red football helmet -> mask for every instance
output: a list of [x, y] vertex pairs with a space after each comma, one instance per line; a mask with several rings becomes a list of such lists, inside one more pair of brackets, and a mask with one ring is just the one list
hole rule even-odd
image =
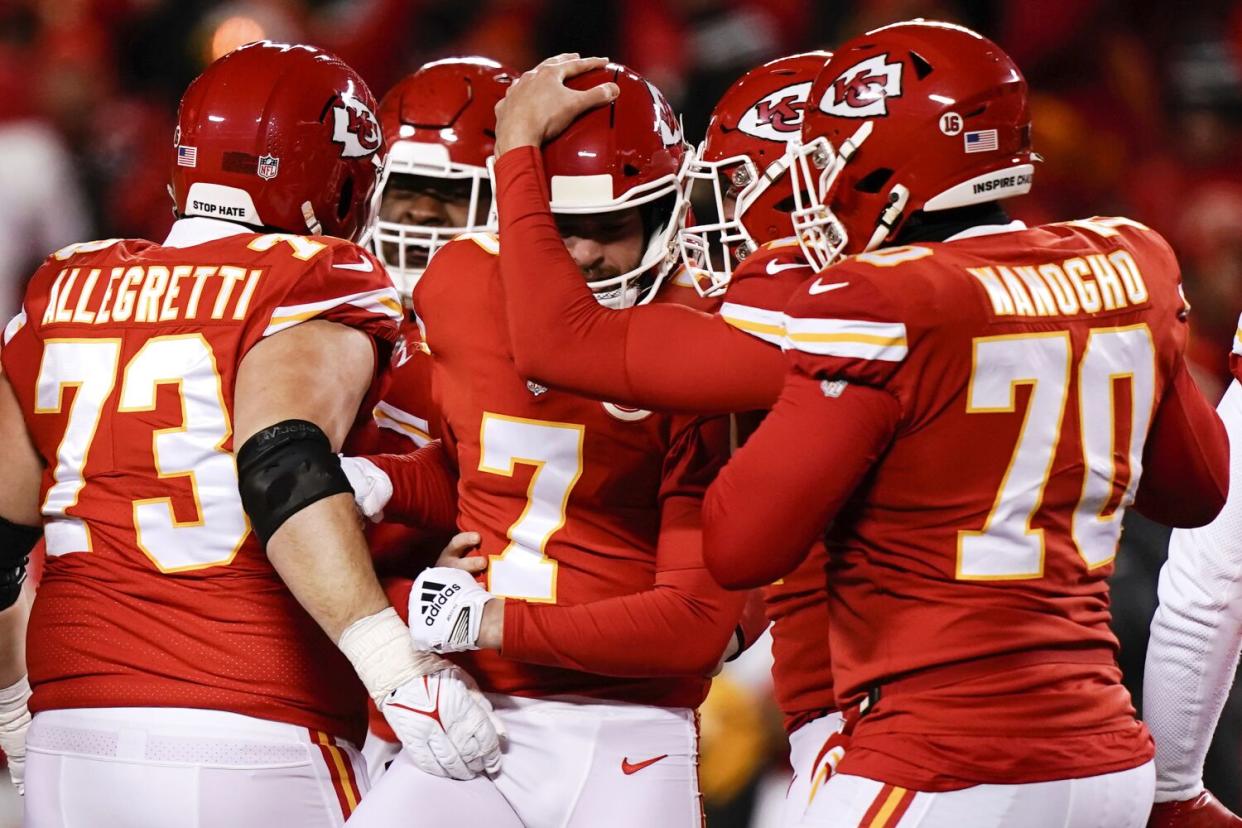
[[[792, 197], [786, 152], [800, 139], [804, 111], [812, 83], [831, 56], [830, 52], [816, 51], [776, 59], [750, 70], [731, 86], [716, 105], [697, 156], [688, 173], [693, 188], [699, 181], [710, 187], [715, 212], [681, 231], [679, 237], [682, 259], [699, 292], [705, 296], [720, 295], [729, 284], [734, 264], [766, 242], [794, 235], [791, 219]], [[735, 201], [731, 211], [726, 201]]]
[[387, 146], [385, 182], [392, 173], [470, 182], [470, 200], [466, 223], [461, 226], [429, 226], [379, 219], [373, 248], [404, 293], [408, 295], [433, 254], [456, 235], [477, 230], [495, 231], [487, 159], [492, 155], [495, 141], [495, 106], [504, 96], [516, 74], [500, 64], [483, 57], [465, 57], [430, 62], [392, 88], [381, 101], [379, 115]]
[[840, 257], [873, 249], [892, 239], [913, 212], [945, 210], [1019, 195], [1029, 191], [1037, 155], [1032, 152], [1027, 85], [1016, 64], [999, 46], [971, 30], [952, 24], [919, 20], [898, 23], [869, 32], [842, 45], [816, 79], [793, 166], [795, 199], [794, 226], [808, 261], [821, 270]]
[[624, 65], [611, 64], [568, 79], [567, 86], [581, 91], [609, 81], [619, 85], [619, 96], [610, 104], [587, 111], [541, 149], [554, 213], [579, 215], [607, 212], [641, 206], [647, 208], [644, 224], [648, 240], [639, 266], [618, 276], [587, 282], [599, 301], [610, 307], [623, 307], [651, 300], [676, 262], [676, 233], [682, 226], [688, 207], [684, 183], [694, 150], [684, 142], [680, 122], [662, 93], [656, 87]]
[[203, 216], [294, 233], [324, 234], [361, 242], [370, 232], [375, 211], [384, 150], [373, 96], [360, 76], [334, 56], [313, 47], [260, 41], [242, 47], [213, 62], [189, 87], [181, 100], [172, 161], [172, 192], [178, 216]]

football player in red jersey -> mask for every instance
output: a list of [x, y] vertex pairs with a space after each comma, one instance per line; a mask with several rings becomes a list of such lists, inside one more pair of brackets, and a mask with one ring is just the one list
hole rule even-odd
[[4, 434], [21, 430], [29, 439], [6, 441], [10, 462], [0, 486], [6, 560], [30, 542], [14, 526], [29, 525], [36, 513], [16, 506], [38, 495], [48, 558], [29, 622], [30, 711], [27, 822], [31, 825], [268, 825], [275, 819], [298, 825], [341, 826], [366, 786], [356, 747], [365, 726], [362, 688], [376, 699], [423, 768], [466, 778], [499, 764], [498, 739], [485, 707], [454, 666], [416, 650], [377, 582], [335, 449], [340, 446], [374, 384], [377, 355], [387, 354], [402, 314], [399, 300], [379, 263], [357, 244], [371, 222], [383, 148], [373, 100], [362, 79], [337, 59], [312, 47], [261, 42], [241, 48], [211, 65], [183, 96], [170, 158], [177, 220], [164, 243], [113, 239], [70, 246], [50, 256], [29, 282], [22, 312], [4, 330], [3, 393], [19, 403], [2, 407]]
[[[1155, 740], [1156, 800], [1149, 823], [1150, 828], [1237, 828], [1242, 822], [1204, 789], [1203, 773], [1206, 756], [1235, 676], [1242, 642], [1242, 537], [1238, 532], [1242, 505], [1242, 487], [1234, 485], [1222, 511], [1210, 525], [1195, 529], [1174, 529], [1159, 584], [1159, 605], [1152, 621], [1143, 682], [1143, 714]], [[1229, 435], [1231, 477], [1237, 482], [1242, 470], [1242, 318], [1229, 360], [1235, 378], [1216, 409]]]
[[430, 62], [395, 85], [381, 100], [379, 116], [387, 146], [386, 175], [373, 247], [406, 300], [432, 255], [455, 236], [471, 231], [495, 231], [487, 160], [492, 154], [495, 137], [495, 109], [516, 74], [495, 61], [481, 57], [463, 57]]
[[[705, 695], [710, 675], [733, 637], [743, 602], [712, 583], [700, 560], [701, 494], [728, 454], [728, 424], [723, 419], [665, 415], [552, 391], [521, 376], [510, 357], [496, 236], [475, 233], [452, 242], [439, 251], [415, 288], [412, 301], [432, 355], [437, 415], [460, 476], [459, 526], [477, 531], [489, 563], [483, 584], [441, 568], [426, 571], [416, 580], [409, 612], [422, 644], [455, 655], [489, 693], [508, 734], [503, 768], [489, 778], [448, 785], [408, 764], [404, 750], [359, 809], [351, 825], [389, 825], [413, 812], [432, 823], [504, 826], [700, 825], [694, 710]], [[596, 103], [616, 101], [579, 119], [543, 151], [549, 174], [543, 183], [568, 213], [555, 243], [562, 256], [568, 248], [600, 301], [615, 305], [662, 301], [658, 289], [676, 262], [674, 237], [684, 211], [683, 182], [689, 158], [676, 118], [659, 90], [624, 67], [594, 61], [576, 81]]]
[[[411, 291], [433, 254], [457, 234], [494, 229], [487, 161], [494, 147], [495, 107], [515, 74], [485, 57], [462, 57], [429, 62], [393, 86], [380, 102], [378, 115], [386, 146], [382, 192], [372, 249], [386, 267], [408, 308]], [[404, 320], [369, 424], [349, 446], [354, 453], [407, 452], [428, 443], [431, 417], [430, 358], [416, 322]], [[388, 521], [368, 529], [368, 540], [380, 579], [394, 605], [405, 606], [413, 577], [425, 566], [435, 565], [446, 535], [436, 527], [414, 526]], [[399, 750], [399, 741], [377, 709], [371, 704], [369, 730], [363, 753], [373, 782]], [[389, 493], [367, 488], [384, 479], [355, 457], [344, 459], [342, 467], [365, 496], [359, 507], [367, 510], [366, 494], [386, 500]]]
[[[498, 141], [504, 151], [496, 166], [501, 222], [508, 243], [500, 253], [515, 360], [536, 382], [654, 408], [707, 411], [765, 409], [775, 401], [785, 369], [779, 353], [781, 312], [787, 299], [811, 271], [794, 239], [789, 211], [794, 207], [785, 154], [790, 136], [796, 137], [810, 85], [830, 55], [814, 52], [778, 59], [757, 67], [735, 82], [715, 108], [702, 149], [689, 174], [696, 185], [709, 185], [714, 209], [680, 234], [682, 256], [700, 291], [724, 300], [718, 316], [675, 305], [649, 305], [617, 312], [599, 306], [582, 285], [572, 261], [554, 249], [557, 230], [541, 185], [539, 143], [551, 135], [563, 113], [585, 103], [551, 74], [511, 93], [499, 110]], [[773, 625], [774, 691], [790, 735], [793, 776], [783, 823], [795, 821], [840, 756], [840, 719], [833, 696], [829, 651], [821, 643], [828, 615], [823, 601], [825, 550], [818, 542], [802, 567], [765, 591]]]
[[1026, 83], [1000, 47], [960, 26], [919, 21], [884, 27], [842, 45], [814, 84], [796, 165], [810, 198], [793, 216], [807, 254], [821, 265], [848, 256], [807, 282], [788, 305], [784, 339], [793, 366], [776, 406], [713, 484], [705, 508], [705, 543], [712, 574], [734, 588], [766, 583], [796, 565], [812, 539], [828, 530], [830, 638], [838, 697], [867, 701], [843, 761], [805, 813], [802, 824], [840, 826], [1143, 826], [1154, 791], [1151, 739], [1120, 682], [1108, 614], [1108, 578], [1128, 505], [1162, 522], [1193, 527], [1213, 518], [1227, 489], [1226, 447], [1220, 422], [1194, 386], [1183, 360], [1187, 312], [1174, 256], [1159, 235], [1128, 219], [1096, 219], [1030, 228], [1009, 221], [996, 200], [1026, 191], [1033, 170]]

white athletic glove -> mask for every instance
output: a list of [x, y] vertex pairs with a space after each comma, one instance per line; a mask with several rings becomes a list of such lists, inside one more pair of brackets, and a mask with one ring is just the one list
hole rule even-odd
[[383, 511], [393, 494], [392, 482], [388, 475], [373, 463], [361, 457], [340, 456], [341, 466], [353, 490], [356, 506], [361, 514], [373, 522], [380, 522], [383, 518]]
[[493, 716], [490, 703], [475, 687], [468, 675], [448, 662], [430, 653], [415, 651], [409, 630], [390, 606], [383, 611], [354, 622], [342, 633], [338, 646], [350, 660], [363, 683], [416, 765], [429, 774], [463, 780], [500, 769], [500, 741], [503, 730]]
[[381, 711], [418, 766], [426, 772], [459, 780], [470, 779], [483, 772], [494, 774], [499, 770], [501, 761], [499, 742], [501, 731], [492, 714], [492, 706], [465, 672], [451, 664], [442, 669], [404, 684], [377, 703]]
[[411, 590], [409, 612], [411, 636], [417, 649], [441, 653], [477, 650], [484, 605], [495, 597], [479, 585], [473, 576], [458, 569], [446, 567], [433, 567], [425, 570], [417, 577]]
[[26, 735], [31, 719], [27, 704], [31, 694], [31, 690], [27, 677], [23, 677], [7, 688], [0, 689], [0, 747], [7, 757], [12, 781], [19, 795], [24, 795], [24, 768], [26, 753]]

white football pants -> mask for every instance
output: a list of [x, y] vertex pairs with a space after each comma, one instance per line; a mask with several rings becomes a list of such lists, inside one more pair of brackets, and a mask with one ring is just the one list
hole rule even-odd
[[360, 753], [348, 743], [302, 727], [218, 711], [180, 708], [96, 708], [46, 711], [35, 715], [28, 734], [24, 828], [315, 828], [341, 827], [368, 785]]
[[429, 775], [418, 769], [404, 752], [398, 756], [349, 821], [349, 828], [380, 828], [415, 824], [434, 826], [486, 826], [490, 828], [626, 828], [657, 825], [661, 828], [700, 828], [702, 821], [697, 775], [697, 727], [693, 711], [581, 699], [534, 699], [488, 694], [508, 734], [500, 772], [493, 778], [482, 776], [462, 782]]
[[1154, 763], [1148, 762], [1134, 769], [1084, 778], [1011, 785], [980, 785], [956, 791], [935, 793], [917, 792], [855, 775], [833, 775], [810, 804], [800, 824], [803, 828], [960, 828], [1144, 828], [1152, 806], [1155, 783]]

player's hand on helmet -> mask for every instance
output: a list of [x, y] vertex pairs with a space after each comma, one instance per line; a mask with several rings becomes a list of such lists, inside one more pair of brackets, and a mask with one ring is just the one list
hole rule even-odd
[[455, 568], [437, 566], [423, 571], [416, 579], [410, 594], [409, 614], [411, 635], [417, 648], [439, 653], [459, 652], [478, 649], [485, 605], [495, 597], [476, 581], [472, 575]]
[[491, 704], [464, 671], [445, 662], [442, 668], [404, 683], [378, 702], [378, 706], [410, 757], [421, 770], [430, 774], [460, 780], [471, 779], [482, 773], [495, 773], [500, 769], [503, 728], [493, 714]]
[[340, 460], [342, 469], [353, 490], [356, 506], [362, 515], [373, 522], [380, 522], [383, 518], [383, 511], [394, 493], [391, 480], [386, 473], [373, 463], [361, 457], [341, 456]]
[[1148, 822], [1148, 828], [1242, 828], [1242, 819], [1230, 812], [1206, 790], [1193, 799], [1155, 803]]
[[497, 157], [518, 146], [539, 146], [558, 135], [581, 113], [614, 100], [620, 91], [615, 83], [606, 83], [584, 90], [571, 89], [563, 83], [567, 79], [607, 64], [607, 58], [580, 58], [577, 53], [566, 53], [549, 58], [525, 73], [510, 87], [504, 99], [497, 104], [496, 151]]
[[24, 769], [26, 753], [26, 735], [31, 719], [27, 704], [31, 694], [31, 690], [26, 675], [12, 685], [0, 690], [0, 747], [7, 757], [11, 779], [20, 796], [24, 794]]

